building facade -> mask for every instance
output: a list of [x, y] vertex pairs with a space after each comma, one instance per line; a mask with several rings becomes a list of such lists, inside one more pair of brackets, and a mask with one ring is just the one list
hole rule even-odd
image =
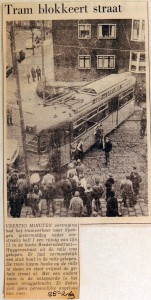
[[119, 19], [112, 19], [106, 20], [76, 20], [52, 21], [53, 46], [54, 52], [54, 60], [55, 80], [64, 81], [78, 81], [85, 80], [90, 81], [94, 79], [106, 76], [112, 73], [121, 73], [126, 71], [130, 71], [137, 77], [139, 85], [145, 83], [146, 67], [145, 42], [145, 20], [135, 20], [127, 19], [123, 20]]

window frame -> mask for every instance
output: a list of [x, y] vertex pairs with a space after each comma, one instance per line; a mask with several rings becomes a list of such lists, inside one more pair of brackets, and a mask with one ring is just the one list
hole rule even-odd
[[[102, 104], [102, 105], [98, 107], [98, 122], [102, 121], [109, 116], [109, 110], [108, 103], [104, 104], [106, 103]], [[106, 112], [106, 113], [105, 117], [104, 117], [100, 119], [99, 116], [102, 112]]]
[[[84, 119], [82, 123], [81, 121], [81, 123], [77, 125], [77, 122], [81, 120], [82, 118], [79, 119], [74, 122], [73, 123], [72, 131], [73, 133], [72, 133], [74, 141], [75, 140], [85, 133], [87, 129], [87, 121], [85, 120]], [[81, 126], [85, 126], [85, 130], [83, 132], [76, 136], [74, 136], [74, 129], [75, 130]]]
[[[90, 111], [87, 115], [87, 121], [86, 119], [87, 125], [87, 130], [91, 129], [94, 125], [95, 127], [98, 120], [98, 108], [93, 109], [91, 112]], [[96, 121], [95, 122], [91, 119], [96, 118]], [[92, 126], [88, 126], [91, 124], [92, 121]], [[92, 114], [92, 116], [88, 116], [91, 114]]]
[[[124, 92], [120, 95], [119, 94], [118, 105], [118, 109], [120, 109], [124, 106], [129, 102], [132, 101], [132, 100], [134, 96], [134, 88], [132, 88]], [[132, 97], [129, 99], [128, 99], [131, 94], [132, 94]], [[121, 103], [125, 100], [126, 100], [123, 104]]]
[[[115, 69], [115, 55], [97, 55], [97, 69], [101, 69], [104, 70], [102, 69], [106, 70], [111, 69]], [[114, 67], [106, 67], [102, 66], [104, 67], [99, 67], [99, 57], [102, 57], [104, 61], [105, 56], [106, 57], [113, 57], [114, 59]], [[109, 60], [108, 61], [109, 63]]]
[[[100, 39], [116, 39], [116, 34], [117, 28], [116, 24], [106, 23], [104, 24], [98, 24], [97, 27], [97, 38]], [[101, 36], [100, 38], [99, 33], [99, 27], [102, 26], [114, 26], [115, 28], [115, 32], [114, 37], [110, 36], [106, 37]]]
[[[143, 51], [144, 52], [140, 51], [130, 51], [130, 56], [129, 67], [129, 71], [131, 72], [145, 74], [146, 72], [146, 53]], [[143, 61], [140, 61], [140, 58], [142, 54], [145, 55], [145, 61], [141, 62]], [[132, 60], [132, 55], [134, 54], [138, 55], [137, 56], [136, 62], [135, 60]], [[144, 71], [140, 71], [140, 67], [145, 67], [145, 70]], [[132, 66], [136, 67], [136, 69], [134, 70], [132, 70]]]
[[[136, 20], [138, 19], [132, 19], [131, 35], [131, 41], [145, 42], [145, 36], [144, 34], [144, 39], [142, 39], [143, 24], [143, 20], [145, 23], [145, 20], [141, 19]], [[138, 38], [135, 39], [134, 36], [134, 21], [139, 21], [140, 22], [139, 27], [139, 33]], [[144, 31], [145, 33], [145, 28]]]
[[[87, 24], [81, 24], [83, 23], [79, 24], [78, 25], [78, 39], [91, 39], [91, 24], [85, 23]], [[80, 26], [89, 26], [89, 36], [83, 37], [80, 36]]]
[[[91, 69], [91, 55], [78, 55], [78, 69], [82, 70]], [[89, 67], [80, 67], [80, 57], [87, 57], [85, 56], [89, 57]]]

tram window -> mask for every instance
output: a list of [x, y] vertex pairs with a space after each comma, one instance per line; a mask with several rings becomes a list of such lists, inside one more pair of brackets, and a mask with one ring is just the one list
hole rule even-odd
[[97, 110], [95, 110], [93, 111], [87, 115], [87, 120], [92, 117], [96, 115], [97, 114]]
[[109, 103], [109, 112], [111, 113], [117, 110], [118, 108], [118, 98], [116, 97], [112, 99], [111, 100]]
[[127, 95], [121, 99], [119, 101], [119, 108], [123, 106], [129, 101], [133, 98], [133, 92], [131, 92], [131, 93]]
[[86, 123], [85, 123], [81, 124], [82, 125], [75, 127], [77, 128], [73, 128], [73, 137], [75, 138], [79, 136], [86, 131]]
[[97, 123], [97, 110], [95, 110], [93, 111], [87, 115], [87, 127], [90, 128], [91, 127]]
[[103, 109], [103, 107], [101, 107], [100, 109], [99, 107], [98, 120], [99, 121], [100, 121], [104, 119], [108, 114], [108, 110], [107, 107]]

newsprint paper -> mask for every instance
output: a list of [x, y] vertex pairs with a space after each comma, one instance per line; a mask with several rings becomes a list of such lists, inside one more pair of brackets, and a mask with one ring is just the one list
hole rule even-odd
[[77, 2], [57, 2], [3, 3], [3, 54], [4, 76], [4, 189], [5, 275], [4, 298], [19, 299], [78, 299], [80, 294], [80, 268], [79, 229], [82, 224], [123, 224], [150, 223], [151, 219], [148, 182], [149, 182], [150, 148], [149, 77], [148, 2], [116, 2], [111, 1]]

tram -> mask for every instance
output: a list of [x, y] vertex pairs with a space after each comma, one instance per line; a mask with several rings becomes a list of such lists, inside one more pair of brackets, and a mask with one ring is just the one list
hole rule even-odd
[[95, 142], [95, 129], [98, 124], [102, 124], [104, 135], [106, 135], [113, 130], [133, 113], [135, 104], [134, 90], [135, 88], [136, 78], [128, 72], [120, 74], [113, 74], [95, 81], [80, 88], [77, 91], [71, 92], [67, 95], [52, 102], [49, 106], [37, 109], [31, 117], [31, 114], [26, 114], [25, 118], [26, 130], [27, 150], [31, 152], [38, 157], [47, 157], [53, 168], [57, 169], [69, 163], [76, 148], [79, 139], [83, 139], [83, 149], [85, 153]]

